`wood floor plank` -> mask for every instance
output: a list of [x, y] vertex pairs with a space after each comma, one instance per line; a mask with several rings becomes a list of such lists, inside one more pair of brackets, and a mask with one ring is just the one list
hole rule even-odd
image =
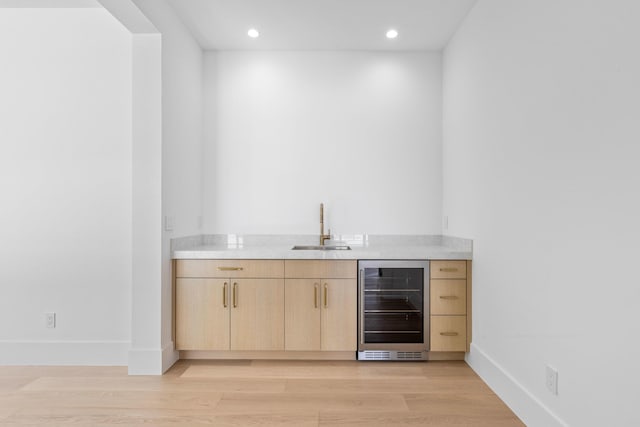
[[430, 361], [430, 362], [422, 364], [422, 372], [425, 377], [468, 377], [479, 378], [475, 372], [463, 361]]
[[25, 391], [71, 391], [75, 390], [80, 391], [98, 391], [121, 390], [137, 390], [141, 391], [150, 390], [161, 390], [167, 382], [163, 377], [155, 376], [139, 376], [118, 378], [108, 377], [55, 377], [45, 377], [47, 376], [36, 379], [21, 389]]
[[8, 407], [2, 404], [1, 400], [0, 402], [0, 421], [7, 418], [12, 415], [16, 412], [16, 408], [14, 407]]
[[429, 393], [415, 394], [405, 394], [404, 397], [407, 405], [410, 410], [442, 415], [450, 415], [454, 414], [468, 416], [479, 416], [488, 413], [499, 416], [507, 416], [512, 415], [512, 411], [499, 399], [492, 393], [465, 393], [445, 394], [434, 392]]
[[403, 426], [455, 427], [521, 427], [525, 425], [515, 416], [495, 416], [489, 415], [481, 417], [472, 417], [460, 415], [435, 415], [431, 413], [412, 411], [380, 412], [376, 413], [333, 411], [322, 411], [320, 414], [319, 425], [323, 427], [329, 426], [376, 427]]
[[73, 410], [68, 408], [47, 408], [23, 412], [19, 412], [6, 419], [0, 419], [0, 425], [71, 425], [94, 426], [173, 426], [212, 425], [218, 427], [264, 426], [283, 427], [318, 427], [318, 413], [312, 414], [271, 413], [259, 414], [234, 414], [226, 415], [195, 413], [188, 411], [170, 411], [130, 410], [102, 408], [84, 409]]
[[107, 377], [128, 377], [128, 370], [126, 366], [0, 366], [0, 378], [15, 377], [35, 377], [48, 376], [71, 377], [83, 377], [87, 376], [96, 377], [102, 376]]
[[209, 392], [199, 391], [195, 392], [159, 391], [66, 391], [60, 392], [40, 391], [38, 392], [22, 392], [2, 401], [3, 405], [21, 409], [40, 408], [75, 408], [80, 409], [87, 408], [148, 409], [212, 412], [222, 397], [222, 392]]
[[262, 367], [258, 368], [251, 366], [242, 366], [225, 368], [206, 366], [194, 366], [187, 369], [182, 376], [182, 378], [269, 378], [273, 379], [286, 378], [342, 378], [357, 377], [356, 371], [350, 368], [332, 367], [319, 366], [315, 368], [312, 367], [284, 366]]
[[252, 393], [225, 393], [216, 408], [216, 412], [222, 414], [287, 412], [294, 413], [304, 413], [317, 412], [323, 410], [348, 410], [357, 409], [363, 411], [408, 410], [402, 395], [396, 394], [355, 394], [342, 393], [338, 394], [316, 393], [282, 393], [274, 394]]
[[216, 427], [250, 427], [254, 426], [293, 427], [317, 427], [319, 424], [318, 415], [313, 413], [309, 414], [296, 414], [286, 413], [284, 414], [266, 414], [218, 415], [214, 416], [214, 423]]
[[28, 411], [20, 411], [5, 419], [0, 421], [0, 425], [27, 425], [31, 426], [44, 425], [56, 425], [107, 426], [115, 425], [124, 426], [161, 426], [165, 425], [178, 426], [203, 425], [216, 425], [214, 416], [207, 414], [196, 414], [186, 411], [174, 412], [168, 411], [132, 410], [101, 408], [84, 409], [62, 408], [40, 408]]
[[23, 387], [37, 379], [37, 377], [27, 377], [18, 376], [14, 377], [0, 377], [0, 393], [5, 393], [14, 391], [19, 389]]
[[378, 363], [349, 361], [313, 361], [256, 361], [252, 364], [228, 366], [217, 364], [203, 364], [191, 366], [185, 370], [181, 377], [186, 378], [228, 378], [232, 377], [245, 378], [303, 378], [307, 379], [320, 378], [344, 379], [349, 378], [374, 378], [403, 379], [423, 376], [422, 364], [405, 363], [392, 366]]
[[398, 393], [402, 394], [435, 392], [440, 393], [457, 393], [461, 392], [476, 393], [490, 393], [491, 391], [487, 385], [480, 381], [461, 377], [451, 380], [444, 378], [425, 378], [420, 377], [404, 379], [288, 379], [286, 383], [285, 392], [310, 393]]
[[211, 380], [196, 378], [146, 377], [128, 377], [124, 380], [117, 378], [103, 378], [99, 377], [73, 378], [44, 377], [33, 381], [21, 389], [25, 391], [112, 391], [116, 390], [145, 391], [155, 391], [170, 390], [183, 392], [188, 391], [200, 391], [233, 392], [248, 391], [271, 392], [283, 392], [285, 387], [285, 379], [245, 378], [227, 378]]

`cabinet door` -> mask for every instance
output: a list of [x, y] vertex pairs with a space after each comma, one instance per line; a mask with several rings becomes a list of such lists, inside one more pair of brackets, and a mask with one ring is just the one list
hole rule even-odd
[[330, 279], [322, 281], [321, 337], [321, 349], [327, 351], [356, 351], [357, 347], [357, 280], [351, 279]]
[[[221, 279], [178, 278], [176, 282], [176, 349], [181, 350], [229, 350], [229, 312], [228, 303], [229, 281]], [[226, 302], [222, 296], [227, 296]]]
[[284, 279], [232, 279], [231, 284], [231, 350], [284, 350]]
[[321, 279], [285, 279], [285, 350], [312, 351], [319, 351], [321, 348], [320, 335]]

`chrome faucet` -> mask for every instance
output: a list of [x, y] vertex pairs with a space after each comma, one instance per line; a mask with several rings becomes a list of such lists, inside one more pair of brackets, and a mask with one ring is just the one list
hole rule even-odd
[[324, 206], [322, 202], [320, 205], [320, 245], [324, 245], [326, 240], [330, 240], [331, 238], [331, 231], [329, 228], [328, 233], [329, 234], [324, 234]]

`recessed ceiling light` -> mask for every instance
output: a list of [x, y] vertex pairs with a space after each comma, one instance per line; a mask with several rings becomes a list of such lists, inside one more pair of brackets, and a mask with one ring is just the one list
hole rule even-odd
[[398, 32], [394, 29], [389, 29], [386, 33], [386, 37], [390, 39], [394, 39], [398, 36]]
[[254, 28], [250, 28], [247, 33], [249, 37], [254, 38], [260, 37], [259, 36], [259, 32]]

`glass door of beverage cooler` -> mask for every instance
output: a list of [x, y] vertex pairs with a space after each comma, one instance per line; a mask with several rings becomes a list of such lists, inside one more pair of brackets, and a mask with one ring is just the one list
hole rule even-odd
[[383, 350], [428, 351], [428, 324], [429, 312], [428, 261], [360, 261], [359, 266], [360, 307], [359, 350]]

